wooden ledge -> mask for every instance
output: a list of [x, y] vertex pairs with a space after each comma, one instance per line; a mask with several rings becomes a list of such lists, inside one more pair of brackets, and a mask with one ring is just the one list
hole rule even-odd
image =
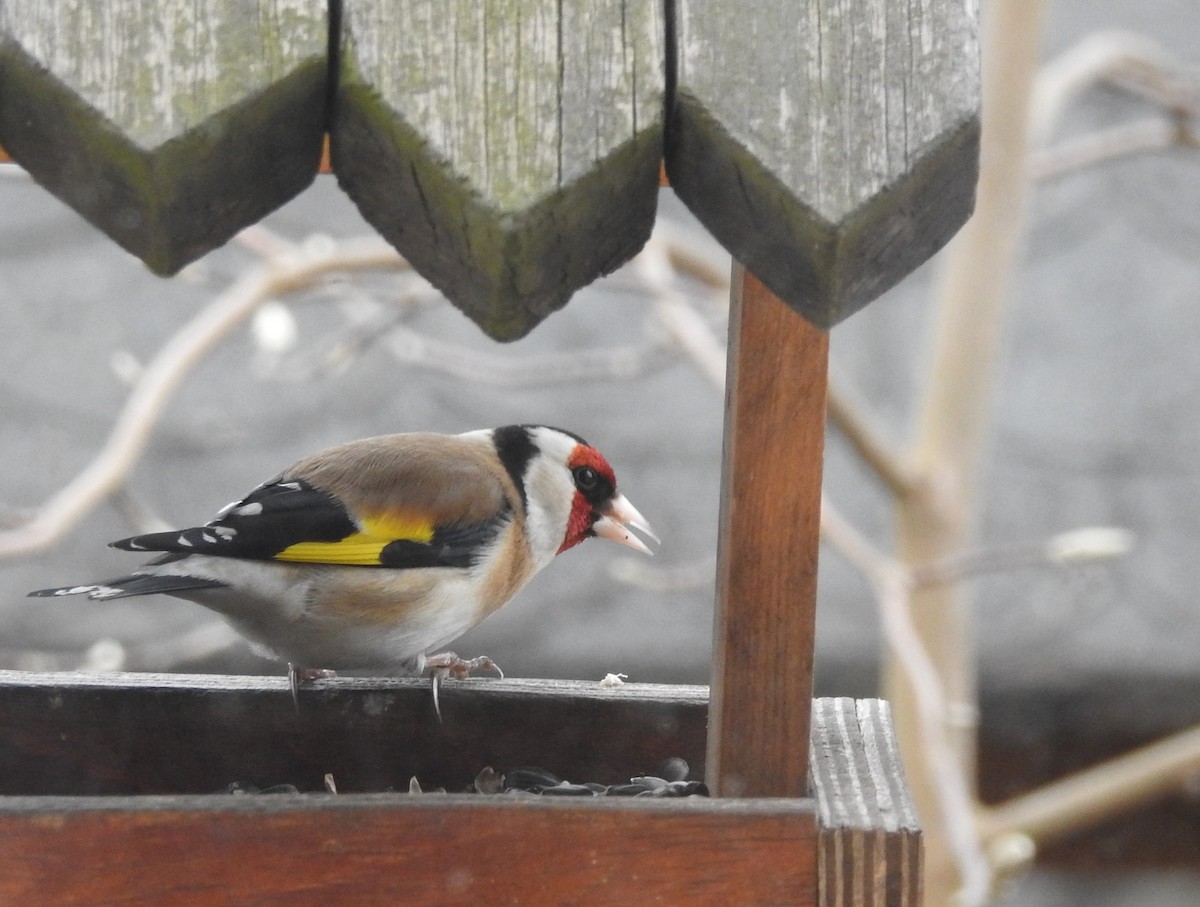
[[922, 840], [915, 809], [907, 791], [887, 703], [878, 699], [814, 699], [810, 772], [819, 821], [818, 868], [823, 905], [885, 904], [918, 907], [922, 902]]
[[336, 678], [314, 682], [301, 690], [297, 714], [285, 678], [209, 675], [32, 673], [0, 671], [0, 715], [7, 729], [0, 750], [0, 794], [72, 795], [211, 794], [235, 782], [265, 787], [288, 782], [303, 791], [321, 791], [328, 772], [343, 792], [405, 791], [414, 775], [424, 788], [464, 789], [485, 766], [502, 772], [517, 766], [536, 765], [573, 781], [624, 782], [636, 774], [653, 774], [664, 760], [678, 756], [690, 763], [693, 777], [702, 777], [707, 709], [707, 688], [628, 684], [610, 690], [588, 682], [480, 679], [445, 682], [441, 692], [442, 723], [436, 717], [428, 681], [405, 678]]
[[131, 895], [141, 903], [368, 904], [547, 904], [584, 903], [795, 904], [815, 885], [814, 848], [815, 822], [810, 801], [598, 800], [516, 799], [502, 796], [262, 795], [235, 797], [67, 798], [15, 798], [0, 807], [0, 846], [6, 871], [0, 875], [0, 899], [7, 903], [128, 903]]
[[[709, 692], [705, 687], [482, 679], [447, 683], [441, 692], [443, 723], [435, 717], [427, 682], [413, 679], [333, 678], [304, 687], [297, 715], [284, 678], [143, 674], [34, 674], [0, 670], [0, 861], [0, 903], [112, 903], [126, 899], [178, 903], [359, 903], [435, 901], [444, 904], [516, 903], [867, 904], [906, 907], [919, 903], [920, 836], [899, 770], [886, 704], [873, 700], [815, 700], [812, 746], [813, 797], [759, 799], [539, 798], [522, 794], [402, 794], [414, 774], [426, 790], [439, 784], [462, 790], [485, 764], [499, 771], [535, 764], [573, 781], [618, 782], [653, 771], [667, 757], [683, 757], [697, 778], [703, 770]], [[233, 781], [263, 787], [284, 783], [320, 792], [325, 772], [333, 775], [340, 793], [222, 794]]]

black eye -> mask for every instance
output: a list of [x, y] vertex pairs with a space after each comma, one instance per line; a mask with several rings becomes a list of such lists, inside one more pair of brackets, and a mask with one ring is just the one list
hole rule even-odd
[[573, 470], [574, 481], [577, 488], [586, 495], [586, 494], [595, 490], [598, 486], [600, 482], [600, 477], [596, 470], [589, 466], [580, 466]]

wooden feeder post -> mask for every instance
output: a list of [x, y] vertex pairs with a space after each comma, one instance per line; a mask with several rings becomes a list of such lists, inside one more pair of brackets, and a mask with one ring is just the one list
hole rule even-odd
[[740, 265], [735, 268], [731, 306], [714, 653], [706, 779], [714, 795], [806, 797], [813, 660], [828, 335], [798, 316]]
[[976, 23], [961, 3], [783, 2], [732, 4], [718, 0], [677, 0], [673, 45], [676, 67], [666, 146], [668, 174], [677, 193], [745, 268], [735, 268], [731, 315], [709, 773], [714, 790], [723, 794], [801, 796], [807, 791], [802, 741], [808, 740], [828, 340], [820, 333], [866, 304], [938, 250], [968, 217], [973, 204], [979, 137]]
[[[914, 269], [949, 238], [971, 211], [979, 137], [975, 20], [962, 0], [594, 0], [356, 0], [328, 8], [322, 0], [172, 0], [148, 19], [136, 4], [96, 0], [0, 0], [0, 142], [36, 179], [157, 271], [174, 272], [304, 188], [316, 168], [325, 129], [337, 179], [371, 224], [492, 338], [520, 338], [582, 286], [633, 256], [652, 229], [661, 159], [675, 191], [734, 258], [712, 691], [634, 684], [607, 691], [582, 683], [477, 680], [445, 684], [439, 725], [421, 681], [330, 679], [309, 686], [298, 718], [284, 679], [0, 674], [0, 901], [102, 903], [135, 893], [143, 900], [256, 902], [614, 903], [916, 905], [921, 897], [920, 830], [908, 800], [886, 703], [810, 699], [828, 330]], [[562, 802], [552, 798], [420, 797], [368, 791], [461, 784], [483, 768], [538, 763], [563, 776], [616, 784], [675, 754], [706, 773], [717, 799]], [[269, 785], [289, 778], [315, 793], [279, 797], [212, 794], [235, 780]], [[317, 793], [327, 773], [338, 781], [338, 796]]]

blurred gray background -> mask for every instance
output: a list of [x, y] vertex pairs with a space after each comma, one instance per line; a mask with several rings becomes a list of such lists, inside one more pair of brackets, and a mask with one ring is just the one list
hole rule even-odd
[[[137, 561], [104, 545], [140, 530], [145, 512], [176, 525], [194, 525], [301, 455], [353, 437], [404, 430], [460, 431], [522, 420], [558, 424], [586, 436], [610, 457], [624, 489], [664, 540], [653, 561], [595, 541], [558, 559], [512, 603], [455, 645], [463, 655], [490, 654], [512, 676], [597, 678], [618, 671], [639, 682], [708, 682], [723, 402], [720, 393], [684, 354], [664, 343], [650, 294], [630, 267], [590, 287], [523, 341], [499, 347], [451, 308], [388, 274], [342, 280], [281, 300], [285, 308], [237, 330], [191, 373], [170, 403], [121, 499], [100, 506], [53, 549], [0, 563], [0, 668], [274, 671], [199, 607], [167, 599], [107, 603], [25, 599], [31, 588], [117, 576]], [[1126, 559], [1084, 569], [1009, 571], [974, 583], [985, 731], [1001, 737], [1103, 721], [1156, 733], [1200, 722], [1200, 465], [1200, 354], [1200, 152], [1194, 149], [1139, 155], [1046, 181], [1035, 190], [1025, 253], [1013, 283], [980, 528], [981, 543], [1000, 546], [1039, 540], [1079, 526], [1113, 525], [1136, 532], [1137, 547]], [[129, 378], [195, 313], [258, 259], [233, 243], [168, 281], [157, 278], [12, 167], [0, 171], [0, 515], [10, 525], [72, 478], [100, 448], [129, 390]], [[935, 261], [833, 332], [832, 367], [897, 443], [905, 442], [925, 367]], [[818, 627], [818, 692], [869, 696], [874, 688], [880, 634], [868, 586], [828, 550], [822, 559]], [[1094, 29], [1120, 27], [1147, 34], [1196, 70], [1200, 9], [1193, 0], [1061, 0], [1050, 5], [1044, 54], [1050, 58]], [[1013, 889], [1012, 904], [1196, 904], [1200, 875], [1153, 874], [1112, 883], [1039, 872]], [[319, 250], [322, 236], [345, 238], [370, 233], [331, 177], [323, 178], [263, 224], [276, 234]], [[835, 432], [830, 433], [826, 467], [828, 496], [882, 547], [888, 547], [889, 501]], [[466, 380], [399, 358], [397, 329], [464, 348], [484, 363], [498, 357], [513, 382]], [[1118, 91], [1095, 90], [1070, 111], [1058, 137], [1153, 113]], [[664, 189], [659, 219], [670, 234], [725, 273], [729, 259]], [[725, 329], [721, 296], [683, 278], [677, 287], [718, 334]], [[608, 365], [631, 375], [595, 381], [579, 373], [601, 349], [615, 352]], [[282, 351], [270, 349], [294, 322], [295, 343]], [[1184, 811], [1200, 827], [1200, 803], [1193, 799]], [[545, 360], [553, 366], [543, 379], [530, 377]]]

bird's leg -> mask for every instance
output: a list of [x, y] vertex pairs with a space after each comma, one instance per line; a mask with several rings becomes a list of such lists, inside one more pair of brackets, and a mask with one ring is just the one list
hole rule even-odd
[[429, 668], [435, 712], [440, 723], [442, 719], [439, 698], [441, 682], [448, 677], [462, 680], [468, 677], [472, 671], [486, 669], [495, 671], [502, 680], [504, 675], [499, 666], [488, 656], [480, 656], [470, 659], [462, 659], [454, 652], [446, 652], [424, 657], [422, 669]]
[[299, 690], [302, 685], [313, 680], [327, 678], [336, 676], [336, 672], [330, 669], [301, 667], [289, 662], [288, 669], [289, 686], [296, 712], [299, 713]]
[[425, 657], [424, 666], [431, 669], [431, 674], [440, 674], [441, 678], [452, 677], [459, 680], [467, 678], [473, 671], [486, 669], [494, 671], [503, 680], [504, 673], [489, 656], [480, 656], [470, 659], [462, 659], [454, 652], [445, 652]]

